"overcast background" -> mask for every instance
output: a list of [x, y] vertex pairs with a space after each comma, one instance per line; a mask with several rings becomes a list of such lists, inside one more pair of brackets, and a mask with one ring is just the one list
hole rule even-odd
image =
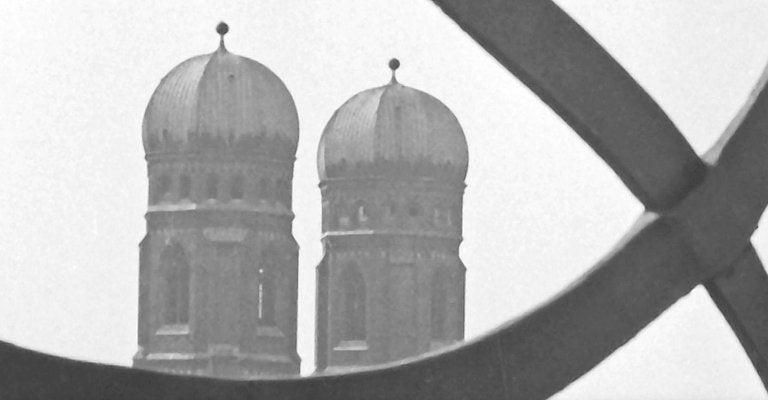
[[[71, 1], [18, 1], [4, 5], [0, 18], [0, 94], [0, 219], [0, 340], [74, 358], [129, 365], [137, 346], [138, 243], [144, 235], [147, 183], [141, 136], [142, 114], [154, 89], [166, 72], [189, 57], [214, 51], [219, 41], [213, 27], [222, 19], [230, 25], [227, 48], [269, 66], [286, 84], [297, 104], [301, 127], [294, 182], [295, 235], [300, 245], [299, 344], [303, 374], [314, 370], [314, 267], [320, 259], [320, 201], [314, 157], [321, 132], [334, 110], [355, 93], [388, 82], [387, 60], [396, 55], [402, 62], [399, 81], [437, 96], [455, 113], [465, 130], [470, 152], [461, 253], [467, 267], [466, 328], [468, 339], [524, 313], [556, 293], [594, 264], [626, 230], [643, 209], [609, 168], [554, 114], [429, 1], [309, 1], [265, 0], [233, 2]], [[768, 1], [613, 1], [559, 0], [560, 5], [587, 28], [656, 99], [700, 154], [714, 141], [743, 102], [768, 58]], [[766, 393], [734, 335], [703, 289], [697, 288], [595, 369], [558, 395], [558, 399], [603, 398], [766, 398]], [[760, 254], [768, 256], [768, 235], [763, 228], [752, 238]]]

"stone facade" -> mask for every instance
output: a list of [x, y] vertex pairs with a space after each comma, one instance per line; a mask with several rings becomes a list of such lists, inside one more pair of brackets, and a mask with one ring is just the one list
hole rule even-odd
[[[135, 358], [135, 366], [173, 372], [226, 377], [250, 377], [265, 374], [298, 374], [299, 359], [295, 352], [298, 247], [291, 233], [290, 190], [275, 190], [279, 185], [264, 186], [264, 182], [290, 182], [291, 164], [283, 165], [283, 173], [259, 174], [254, 171], [269, 171], [256, 160], [249, 163], [213, 161], [203, 165], [198, 161], [182, 160], [149, 162], [150, 182], [171, 181], [170, 189], [165, 191], [165, 184], [151, 185], [147, 221], [147, 235], [140, 245], [140, 349]], [[188, 269], [188, 288], [182, 288], [189, 303], [186, 317], [168, 321], [166, 310], [170, 291], [167, 273], [171, 263], [164, 255], [176, 249]], [[182, 196], [182, 188], [188, 176], [191, 183], [188, 196]]]
[[[458, 253], [461, 236], [461, 206], [463, 186], [450, 187], [414, 182], [380, 180], [367, 182], [341, 181], [324, 182], [322, 186], [323, 202], [323, 235], [324, 257], [317, 270], [317, 367], [319, 371], [382, 363], [416, 355], [463, 339], [464, 313], [464, 284], [465, 268]], [[355, 290], [355, 283], [346, 278], [349, 273], [358, 275], [363, 286], [361, 300], [365, 312], [356, 315], [350, 308], [348, 293]], [[363, 334], [356, 334], [348, 329], [354, 318], [362, 318]]]

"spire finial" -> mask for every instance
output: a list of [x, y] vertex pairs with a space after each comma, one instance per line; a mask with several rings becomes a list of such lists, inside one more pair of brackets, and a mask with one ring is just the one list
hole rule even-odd
[[398, 59], [396, 58], [392, 58], [389, 62], [389, 68], [391, 69], [392, 73], [391, 83], [397, 83], [396, 75], [395, 71], [400, 67], [400, 63]]
[[220, 36], [220, 49], [225, 50], [226, 50], [224, 43], [224, 36], [228, 33], [229, 29], [229, 27], [225, 22], [221, 21], [216, 27], [216, 31]]

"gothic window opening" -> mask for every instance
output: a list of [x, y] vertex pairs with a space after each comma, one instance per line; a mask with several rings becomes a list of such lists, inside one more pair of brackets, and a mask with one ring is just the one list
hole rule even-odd
[[179, 181], [179, 199], [189, 199], [191, 192], [191, 179], [189, 175], [184, 174], [180, 176]]
[[430, 330], [432, 340], [444, 340], [448, 339], [447, 319], [448, 315], [449, 277], [448, 271], [443, 267], [439, 267], [433, 274], [430, 300], [431, 312]]
[[338, 217], [337, 216], [335, 209], [329, 212], [329, 229], [334, 230], [339, 229], [340, 226]]
[[272, 262], [268, 261], [258, 267], [257, 274], [257, 319], [261, 325], [275, 325], [275, 297], [276, 293], [275, 282], [275, 268]]
[[213, 174], [209, 174], [206, 180], [206, 198], [212, 200], [218, 199], [218, 189], [219, 181], [218, 176], [212, 173]]
[[439, 227], [443, 225], [442, 213], [439, 207], [435, 207], [433, 210], [433, 225]]
[[275, 200], [276, 192], [275, 194], [276, 187], [275, 182], [271, 179], [265, 177], [261, 179], [260, 184], [261, 195], [260, 198], [266, 200], [272, 201]]
[[267, 199], [268, 182], [266, 178], [261, 178], [259, 181], [258, 185], [257, 196], [259, 199]]
[[397, 213], [397, 206], [395, 202], [389, 202], [386, 207], [388, 217], [395, 217]]
[[180, 245], [174, 244], [166, 249], [161, 256], [162, 262], [162, 270], [165, 286], [163, 314], [163, 320], [165, 325], [187, 324], [189, 321], [190, 267], [188, 261], [184, 252]]
[[290, 205], [291, 195], [291, 186], [289, 181], [284, 179], [280, 179], [276, 181], [276, 188], [278, 200], [286, 205]]
[[387, 200], [383, 205], [382, 213], [383, 217], [382, 219], [385, 224], [392, 224], [397, 219], [398, 207], [397, 203], [393, 200]]
[[341, 276], [342, 290], [342, 322], [340, 339], [346, 341], [361, 341], [366, 339], [366, 293], [364, 280], [356, 265], [350, 264], [344, 271]]
[[450, 218], [450, 224], [457, 227], [461, 228], [462, 217], [462, 213], [461, 206], [456, 206], [451, 209]]
[[361, 201], [357, 201], [353, 206], [351, 211], [350, 220], [350, 224], [352, 228], [364, 227], [367, 223], [368, 219], [367, 211], [365, 203]]
[[230, 195], [231, 199], [235, 200], [239, 200], [243, 199], [244, 195], [244, 180], [242, 175], [236, 174], [232, 179], [230, 190]]
[[408, 206], [408, 214], [411, 218], [415, 218], [419, 216], [420, 212], [420, 208], [418, 204], [419, 203], [413, 202]]
[[321, 228], [323, 232], [328, 231], [331, 227], [331, 221], [332, 215], [330, 209], [330, 204], [326, 201], [322, 201], [322, 212], [321, 221], [322, 225]]
[[162, 174], [159, 178], [157, 182], [155, 198], [155, 202], [162, 201], [169, 194], [171, 186], [171, 180], [168, 175]]

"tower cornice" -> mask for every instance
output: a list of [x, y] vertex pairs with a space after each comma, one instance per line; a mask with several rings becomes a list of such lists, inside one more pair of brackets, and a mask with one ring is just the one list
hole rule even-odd
[[458, 194], [463, 194], [466, 187], [465, 182], [453, 181], [443, 181], [439, 180], [412, 178], [414, 179], [400, 178], [396, 179], [385, 177], [345, 177], [343, 178], [331, 178], [322, 180], [318, 185], [321, 189], [330, 187], [343, 188], [353, 188], [355, 189], [373, 187], [388, 187], [399, 188], [408, 187], [422, 189], [449, 190]]
[[404, 237], [417, 238], [434, 239], [455, 241], [457, 244], [463, 242], [463, 237], [458, 234], [434, 231], [412, 230], [386, 229], [372, 229], [368, 230], [340, 230], [323, 232], [320, 240], [334, 239], [368, 237], [372, 238], [379, 237]]

